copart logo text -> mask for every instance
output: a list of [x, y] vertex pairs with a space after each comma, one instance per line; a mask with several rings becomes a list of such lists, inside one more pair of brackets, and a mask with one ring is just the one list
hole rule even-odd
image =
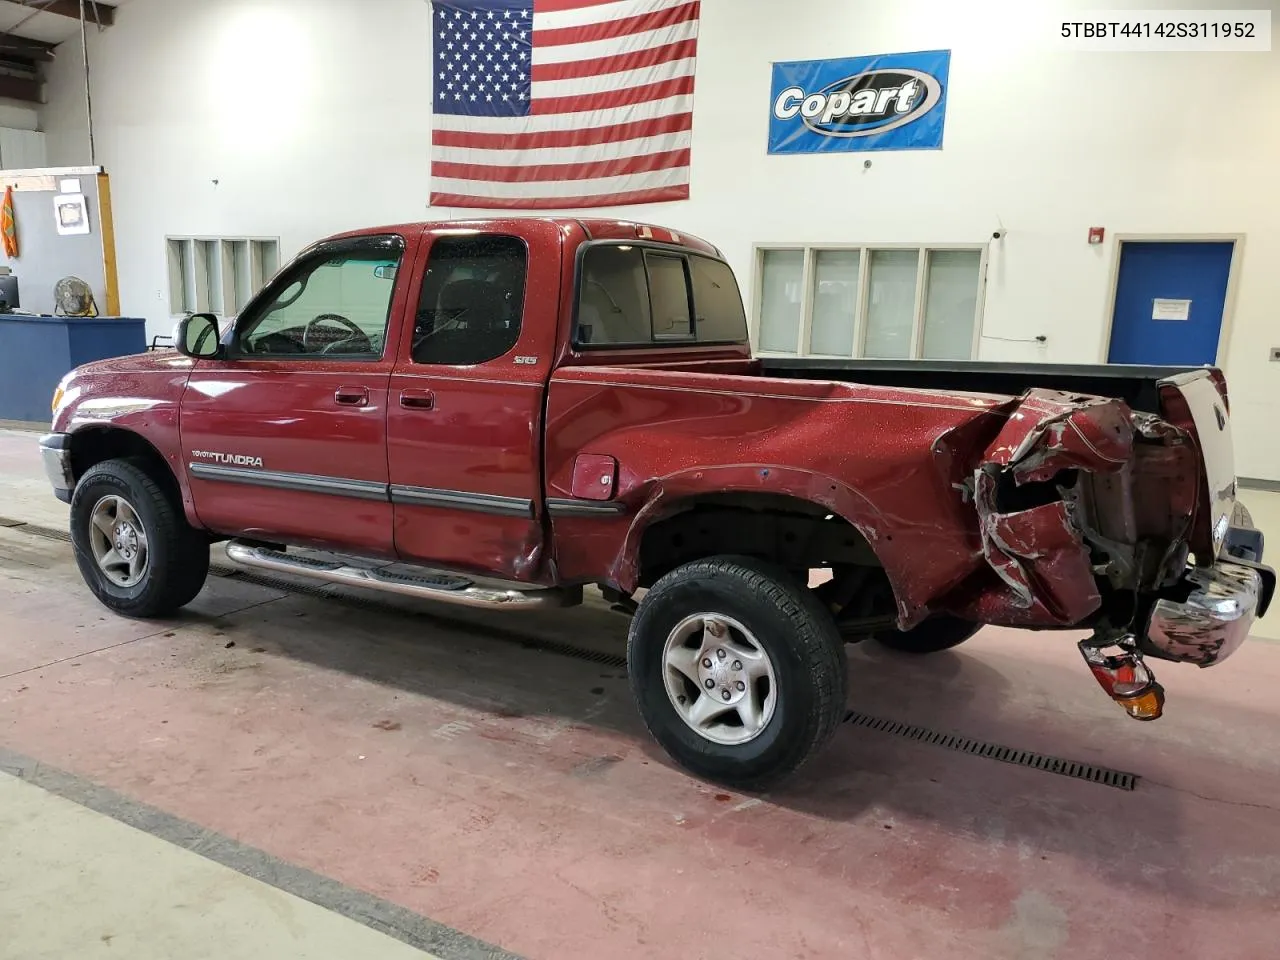
[[871, 136], [897, 128], [920, 118], [939, 103], [943, 89], [938, 79], [922, 71], [906, 68], [893, 68], [867, 71], [836, 81], [811, 94], [799, 86], [788, 87], [778, 95], [773, 105], [773, 114], [779, 120], [791, 120], [798, 115], [807, 128], [823, 136], [846, 138]]

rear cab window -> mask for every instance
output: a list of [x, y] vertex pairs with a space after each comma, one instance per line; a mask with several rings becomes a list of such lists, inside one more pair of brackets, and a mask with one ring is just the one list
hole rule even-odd
[[614, 347], [745, 344], [748, 338], [746, 317], [738, 286], [730, 267], [722, 261], [696, 253], [630, 244], [595, 244], [586, 248], [581, 263], [574, 346], [584, 350]]

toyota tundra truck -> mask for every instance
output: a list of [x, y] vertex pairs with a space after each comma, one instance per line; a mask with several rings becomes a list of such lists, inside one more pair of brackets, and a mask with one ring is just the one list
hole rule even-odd
[[39, 441], [56, 496], [69, 503], [75, 557], [89, 589], [109, 608], [129, 618], [168, 617], [201, 592], [215, 541], [241, 566], [510, 613], [581, 603], [584, 588], [597, 589], [630, 620], [627, 656], [631, 688], [648, 731], [677, 762], [699, 776], [739, 788], [763, 788], [790, 774], [829, 739], [846, 711], [846, 643], [871, 641], [912, 654], [934, 654], [966, 641], [985, 624], [1088, 634], [1078, 647], [1097, 682], [1132, 718], [1154, 720], [1165, 706], [1152, 660], [1213, 666], [1237, 649], [1274, 594], [1275, 573], [1261, 564], [1263, 541], [1236, 497], [1227, 387], [1219, 370], [754, 358], [735, 274], [712, 244], [659, 226], [598, 219], [520, 218], [411, 224], [347, 233], [310, 246], [272, 279], [224, 332], [213, 315], [191, 315], [177, 326], [176, 349], [90, 364], [67, 374], [53, 400], [53, 432]]

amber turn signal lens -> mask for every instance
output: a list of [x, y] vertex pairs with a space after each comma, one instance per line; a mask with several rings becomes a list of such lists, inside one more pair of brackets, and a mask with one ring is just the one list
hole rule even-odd
[[53, 397], [51, 407], [51, 412], [56, 414], [64, 395], [64, 390], [60, 385], [56, 390]]
[[1165, 698], [1163, 688], [1157, 683], [1144, 693], [1135, 697], [1116, 700], [1127, 712], [1131, 717], [1141, 720], [1156, 720], [1162, 715]]

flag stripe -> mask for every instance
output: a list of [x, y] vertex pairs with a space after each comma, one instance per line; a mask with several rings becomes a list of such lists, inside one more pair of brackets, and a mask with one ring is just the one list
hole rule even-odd
[[662, 46], [687, 40], [696, 40], [698, 32], [698, 23], [694, 20], [620, 38], [610, 38], [589, 42], [571, 43], [555, 46], [534, 46], [531, 61], [535, 67], [540, 64], [574, 62], [613, 56], [625, 53]]
[[532, 103], [532, 109], [535, 114], [549, 114], [613, 108], [661, 99], [680, 94], [692, 94], [694, 87], [694, 76], [685, 76], [670, 80], [626, 89], [578, 96], [558, 97], [537, 100]]
[[694, 57], [696, 52], [696, 39], [687, 39], [675, 43], [608, 56], [576, 61], [568, 61], [556, 63], [535, 63], [532, 69], [532, 79], [534, 83], [600, 75], [633, 70], [648, 66]]
[[533, 42], [535, 49], [541, 46], [550, 47], [619, 38], [697, 20], [699, 5], [696, 0], [676, 7], [619, 19], [589, 23], [571, 27], [539, 29], [536, 20], [533, 32]]
[[634, 205], [687, 199], [689, 195], [688, 184], [577, 197], [544, 198], [540, 197], [496, 198], [446, 192], [433, 192], [430, 199], [431, 206], [493, 209], [571, 210], [581, 208]]
[[553, 180], [586, 180], [652, 172], [688, 166], [691, 151], [686, 148], [662, 153], [652, 153], [606, 161], [516, 166], [461, 163], [433, 161], [433, 172], [436, 177], [491, 182], [505, 182]]
[[434, 128], [438, 131], [443, 130], [492, 134], [519, 134], [546, 131], [562, 131], [591, 127], [596, 128], [641, 121], [660, 119], [671, 114], [685, 114], [693, 112], [693, 99], [690, 94], [613, 109], [523, 117], [473, 117], [437, 113], [432, 117]]
[[695, 60], [690, 58], [630, 70], [593, 76], [558, 80], [537, 81], [536, 75], [531, 86], [535, 104], [547, 99], [578, 96], [647, 86], [681, 77], [692, 77], [695, 69]]
[[690, 148], [692, 139], [690, 131], [578, 147], [523, 149], [490, 149], [432, 145], [432, 160], [486, 166], [499, 165], [517, 167], [545, 164], [560, 165], [578, 162], [598, 162]]
[[641, 173], [581, 180], [491, 181], [479, 181], [471, 179], [433, 178], [434, 188], [442, 192], [488, 196], [494, 198], [527, 198], [531, 196], [558, 198], [582, 196], [687, 184], [689, 177], [687, 168], [673, 168]]
[[658, 11], [687, 4], [691, 0], [596, 0], [592, 3], [581, 0], [535, 0], [533, 22], [535, 29], [572, 27], [600, 21], [615, 20]]
[[692, 129], [692, 114], [680, 113], [654, 119], [599, 127], [584, 127], [513, 134], [485, 133], [436, 129], [431, 136], [434, 146], [521, 150], [592, 146], [607, 143], [645, 138]]

